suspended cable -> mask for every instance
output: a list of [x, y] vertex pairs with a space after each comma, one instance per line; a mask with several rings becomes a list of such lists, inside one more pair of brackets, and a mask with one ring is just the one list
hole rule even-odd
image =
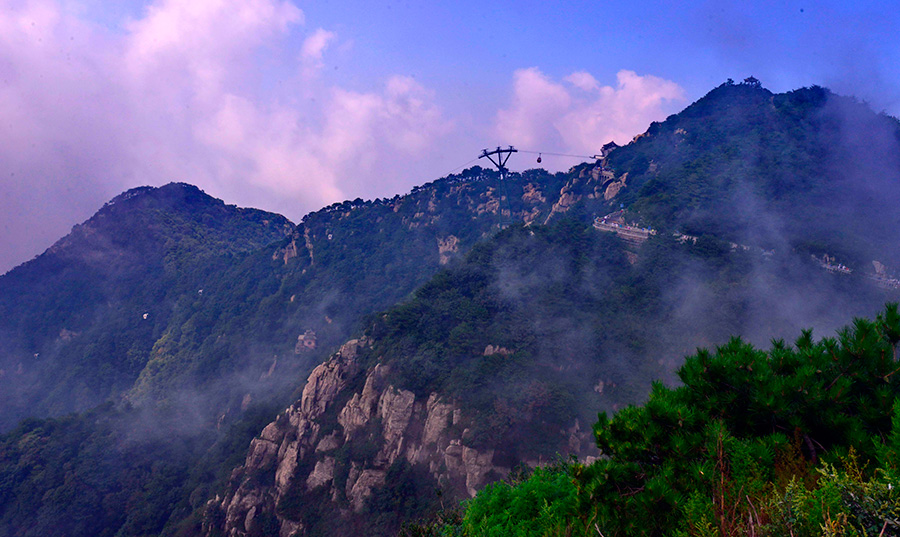
[[555, 156], [576, 158], [587, 159], [596, 159], [600, 157], [597, 155], [589, 156], [583, 155], [567, 154], [541, 151], [519, 150], [519, 152], [524, 153]]
[[[574, 158], [590, 160], [593, 159], [595, 160], [601, 158], [600, 155], [591, 155], [593, 156], [571, 154], [551, 152], [541, 151], [521, 150], [517, 150], [518, 152], [530, 154], [535, 154], [539, 155], [539, 159], [543, 155]], [[465, 163], [454, 168], [438, 177], [446, 177], [457, 172], [458, 171], [469, 166], [482, 158], [480, 155], [479, 157], [472, 159]], [[541, 163], [540, 159], [537, 163]]]
[[441, 177], [446, 177], [452, 174], [461, 169], [466, 167], [475, 162], [479, 160], [480, 157], [473, 159], [457, 167], [442, 175]]
[[[522, 150], [518, 150], [518, 152], [531, 154], [544, 155], [585, 159], [587, 160], [600, 158], [599, 155], [595, 155], [591, 156], [540, 151]], [[478, 157], [454, 168], [439, 177], [446, 177], [478, 161], [482, 157]]]

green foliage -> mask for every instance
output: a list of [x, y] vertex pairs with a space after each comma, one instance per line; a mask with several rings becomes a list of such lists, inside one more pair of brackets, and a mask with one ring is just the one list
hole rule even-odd
[[99, 536], [116, 534], [143, 535], [159, 532], [179, 498], [188, 468], [189, 455], [197, 438], [178, 441], [169, 438], [164, 441], [143, 439], [140, 426], [132, 421], [142, 419], [136, 411], [118, 412], [106, 405], [84, 415], [48, 420], [28, 420], [0, 439], [0, 535], [33, 536], [58, 534], [65, 527], [65, 534], [75, 536]]
[[30, 419], [0, 438], [0, 536], [57, 535], [62, 527], [66, 536], [159, 535], [171, 521], [184, 521], [183, 531], [197, 532], [189, 513], [205, 507], [214, 484], [228, 479], [232, 468], [244, 460], [248, 443], [266, 422], [271, 421], [274, 411], [263, 406], [251, 406], [242, 418], [217, 434], [203, 429], [191, 430], [195, 425], [178, 413], [169, 414], [125, 406], [120, 408], [107, 404], [82, 414], [53, 419]]
[[367, 501], [364, 510], [364, 515], [367, 520], [365, 533], [369, 535], [394, 535], [401, 527], [403, 522], [422, 518], [433, 513], [434, 499], [442, 491], [436, 490], [432, 478], [426, 469], [410, 465], [405, 459], [400, 459], [389, 467], [385, 479], [385, 486], [377, 489]]
[[[589, 465], [575, 463], [542, 471], [519, 485], [499, 484], [484, 490], [467, 507], [464, 520], [471, 535], [513, 535], [521, 525], [523, 535], [589, 535], [594, 529], [606, 536], [627, 535], [727, 536], [748, 535], [896, 535], [900, 529], [900, 498], [896, 486], [900, 410], [891, 335], [897, 327], [894, 304], [887, 306], [878, 324], [859, 318], [836, 339], [813, 340], [806, 331], [792, 348], [777, 340], [766, 353], [736, 339], [712, 352], [702, 351], [687, 359], [679, 374], [684, 384], [675, 390], [656, 384], [647, 403], [622, 409], [611, 419], [602, 413], [593, 431], [604, 457]], [[533, 503], [520, 503], [523, 498], [538, 498]]]
[[876, 445], [877, 459], [880, 467], [886, 478], [896, 483], [900, 483], [900, 402], [895, 401], [893, 411], [891, 426], [891, 432], [886, 437], [883, 443]]
[[398, 535], [400, 537], [463, 537], [462, 518], [461, 512], [458, 508], [451, 510], [442, 510], [429, 519], [419, 522], [406, 522], [402, 525]]
[[467, 504], [462, 525], [465, 535], [472, 537], [506, 537], [559, 536], [570, 535], [568, 528], [576, 514], [577, 489], [570, 471], [572, 467], [566, 463], [554, 467], [538, 468], [526, 479], [518, 483], [498, 482], [483, 489], [474, 499]]
[[771, 521], [760, 528], [764, 535], [794, 535], [798, 537], [826, 535], [900, 535], [900, 494], [896, 487], [897, 481], [886, 477], [884, 473], [877, 471], [873, 477], [866, 478], [852, 449], [841, 464], [842, 468], [826, 463], [818, 471], [820, 475], [815, 487], [807, 487], [794, 478], [782, 492], [777, 492], [770, 500], [769, 510]]

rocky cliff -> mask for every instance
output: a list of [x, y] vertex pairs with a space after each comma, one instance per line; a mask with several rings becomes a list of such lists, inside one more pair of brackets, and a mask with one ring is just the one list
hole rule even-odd
[[417, 398], [412, 392], [396, 388], [390, 384], [389, 368], [379, 364], [365, 371], [357, 358], [368, 341], [363, 339], [349, 341], [334, 355], [310, 374], [300, 400], [284, 411], [252, 441], [244, 465], [234, 470], [228, 493], [209, 502], [203, 534], [212, 535], [219, 531], [231, 537], [273, 532], [276, 527], [278, 536], [306, 535], [310, 521], [303, 518], [309, 509], [297, 504], [316, 497], [330, 504], [335, 515], [349, 520], [362, 513], [374, 492], [385, 487], [388, 474], [400, 466], [412, 468], [429, 477], [448, 499], [473, 496], [480, 487], [507, 474], [510, 468], [494, 461], [494, 450], [467, 447], [464, 442], [468, 419], [455, 404], [434, 393], [425, 398]]

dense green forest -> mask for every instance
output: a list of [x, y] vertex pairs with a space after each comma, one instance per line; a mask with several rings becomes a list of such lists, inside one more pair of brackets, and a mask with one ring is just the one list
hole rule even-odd
[[488, 487], [466, 505], [463, 515], [446, 513], [430, 524], [407, 526], [404, 535], [528, 536], [597, 535], [695, 536], [780, 535], [900, 535], [900, 400], [897, 396], [900, 366], [900, 317], [896, 304], [889, 304], [875, 320], [858, 319], [835, 336], [818, 340], [805, 330], [792, 345], [778, 339], [764, 352], [736, 338], [712, 351], [702, 350], [687, 359], [678, 373], [683, 385], [673, 389], [656, 384], [646, 404], [624, 408], [611, 418], [601, 412], [593, 431], [602, 456], [591, 464], [567, 460]]

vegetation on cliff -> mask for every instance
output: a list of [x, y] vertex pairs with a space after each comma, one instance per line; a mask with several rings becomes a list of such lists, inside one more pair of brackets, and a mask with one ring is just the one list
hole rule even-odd
[[703, 350], [688, 358], [678, 373], [683, 384], [675, 389], [656, 384], [646, 404], [626, 407], [611, 418], [601, 413], [593, 432], [603, 457], [590, 464], [570, 462], [538, 470], [518, 482], [490, 485], [468, 504], [458, 523], [407, 528], [407, 534], [487, 536], [511, 535], [702, 536], [773, 535], [900, 535], [900, 407], [897, 352], [900, 344], [900, 315], [896, 304], [889, 304], [874, 321], [858, 319], [834, 338], [815, 339], [805, 330], [792, 346], [779, 339], [765, 352], [736, 338], [712, 352]]

